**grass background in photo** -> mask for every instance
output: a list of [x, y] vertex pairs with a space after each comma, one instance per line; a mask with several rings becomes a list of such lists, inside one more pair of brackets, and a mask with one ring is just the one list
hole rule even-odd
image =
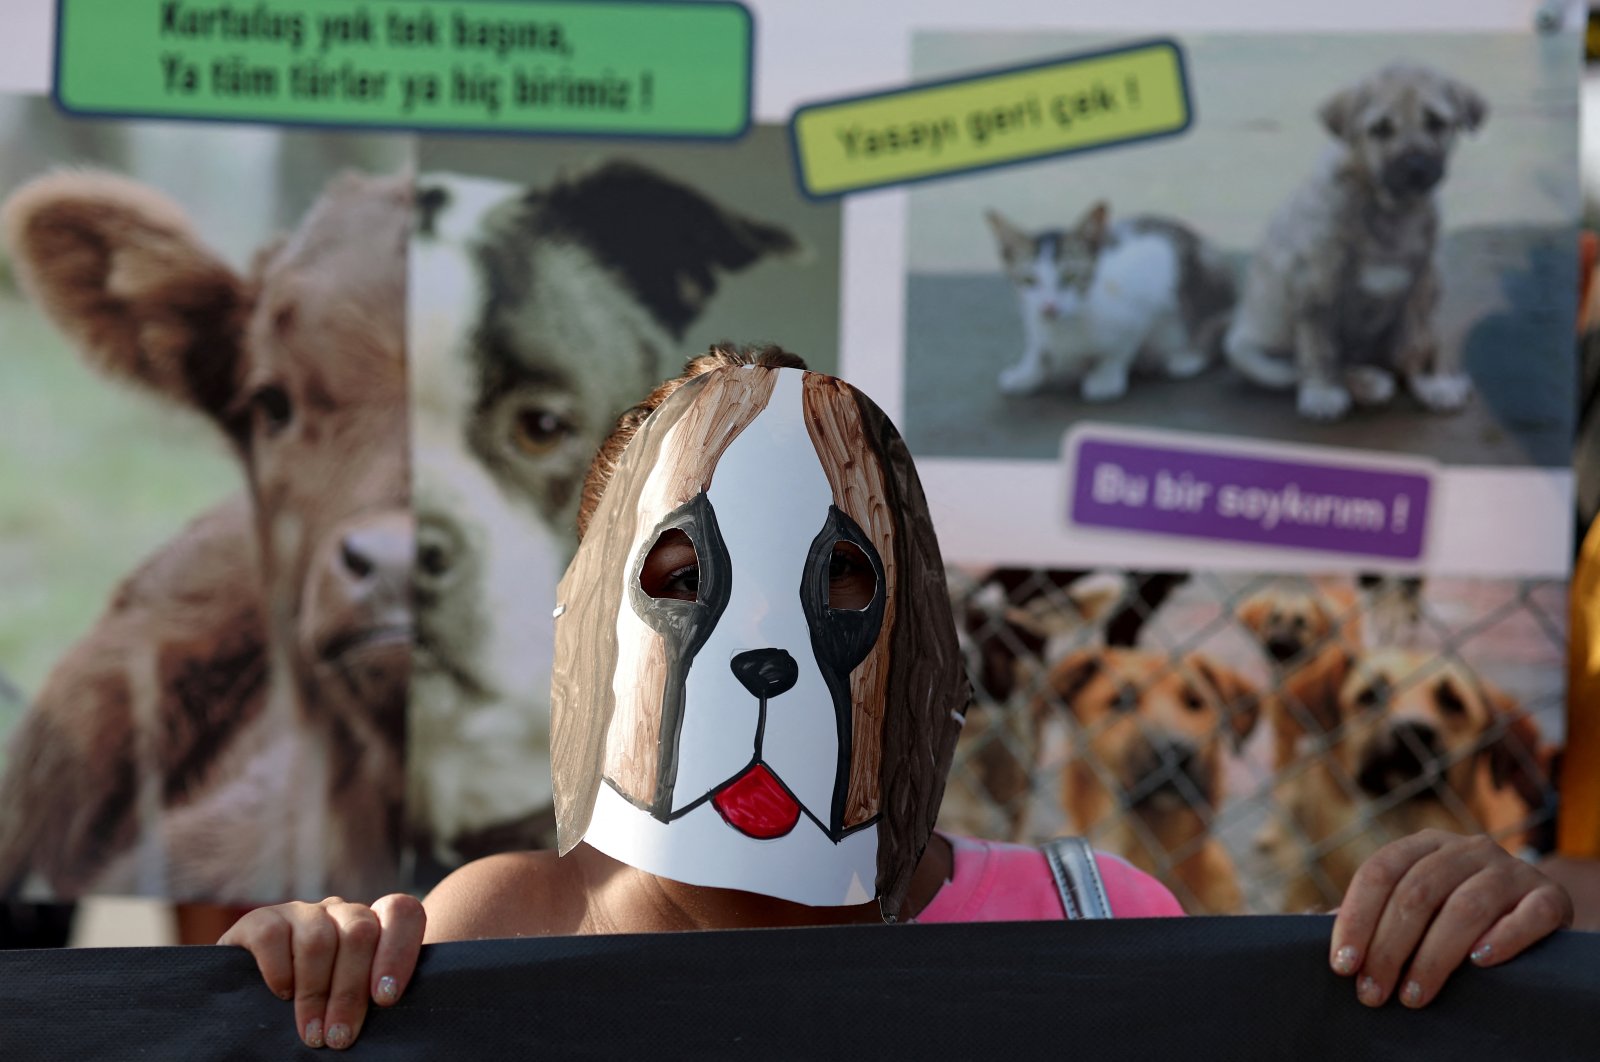
[[[123, 577], [191, 518], [242, 486], [241, 473], [213, 429], [199, 418], [97, 377], [44, 318], [13, 290], [0, 291], [0, 523], [0, 669], [26, 697], [36, 694], [58, 656], [90, 627]], [[14, 723], [15, 706], [0, 705], [0, 736]]]

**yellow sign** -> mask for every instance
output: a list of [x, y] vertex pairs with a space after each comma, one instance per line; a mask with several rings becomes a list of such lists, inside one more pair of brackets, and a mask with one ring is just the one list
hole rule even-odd
[[808, 195], [818, 198], [1181, 133], [1190, 125], [1191, 115], [1182, 54], [1176, 42], [1158, 41], [922, 85], [886, 93], [807, 105], [797, 111], [790, 124], [801, 186]]

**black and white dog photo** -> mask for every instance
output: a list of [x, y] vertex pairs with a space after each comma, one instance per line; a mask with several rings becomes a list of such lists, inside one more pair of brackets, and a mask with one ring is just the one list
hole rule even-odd
[[408, 811], [419, 880], [489, 851], [553, 844], [548, 736], [555, 587], [576, 546], [576, 514], [587, 465], [621, 412], [679, 370], [688, 355], [685, 335], [731, 276], [772, 260], [791, 270], [800, 241], [788, 228], [729, 209], [695, 187], [636, 162], [613, 159], [537, 186], [453, 173], [424, 174], [417, 182], [417, 223], [410, 249], [409, 351], [417, 547], [415, 579], [417, 642], [410, 705]]

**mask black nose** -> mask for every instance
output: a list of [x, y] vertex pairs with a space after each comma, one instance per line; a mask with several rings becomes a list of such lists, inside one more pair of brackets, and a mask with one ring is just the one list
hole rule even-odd
[[792, 656], [784, 650], [771, 648], [742, 652], [732, 658], [730, 666], [737, 679], [756, 698], [769, 699], [780, 695], [794, 686], [798, 677], [798, 666]]

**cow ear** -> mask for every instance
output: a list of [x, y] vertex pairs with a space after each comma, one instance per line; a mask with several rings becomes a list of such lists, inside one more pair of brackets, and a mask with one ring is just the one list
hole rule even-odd
[[718, 271], [743, 271], [767, 256], [795, 254], [802, 250], [796, 237], [785, 228], [740, 215], [717, 204], [698, 191], [635, 163], [610, 162], [582, 177], [556, 185], [547, 193], [529, 198], [546, 212], [538, 221], [583, 242], [605, 266], [615, 271], [670, 333], [679, 338], [703, 310], [718, 286]]
[[179, 206], [136, 181], [104, 172], [48, 174], [18, 189], [0, 212], [0, 225], [23, 287], [58, 328], [78, 344], [88, 364], [114, 378], [140, 385], [167, 398], [221, 418], [233, 396], [242, 322], [247, 300], [244, 281], [196, 238]]

